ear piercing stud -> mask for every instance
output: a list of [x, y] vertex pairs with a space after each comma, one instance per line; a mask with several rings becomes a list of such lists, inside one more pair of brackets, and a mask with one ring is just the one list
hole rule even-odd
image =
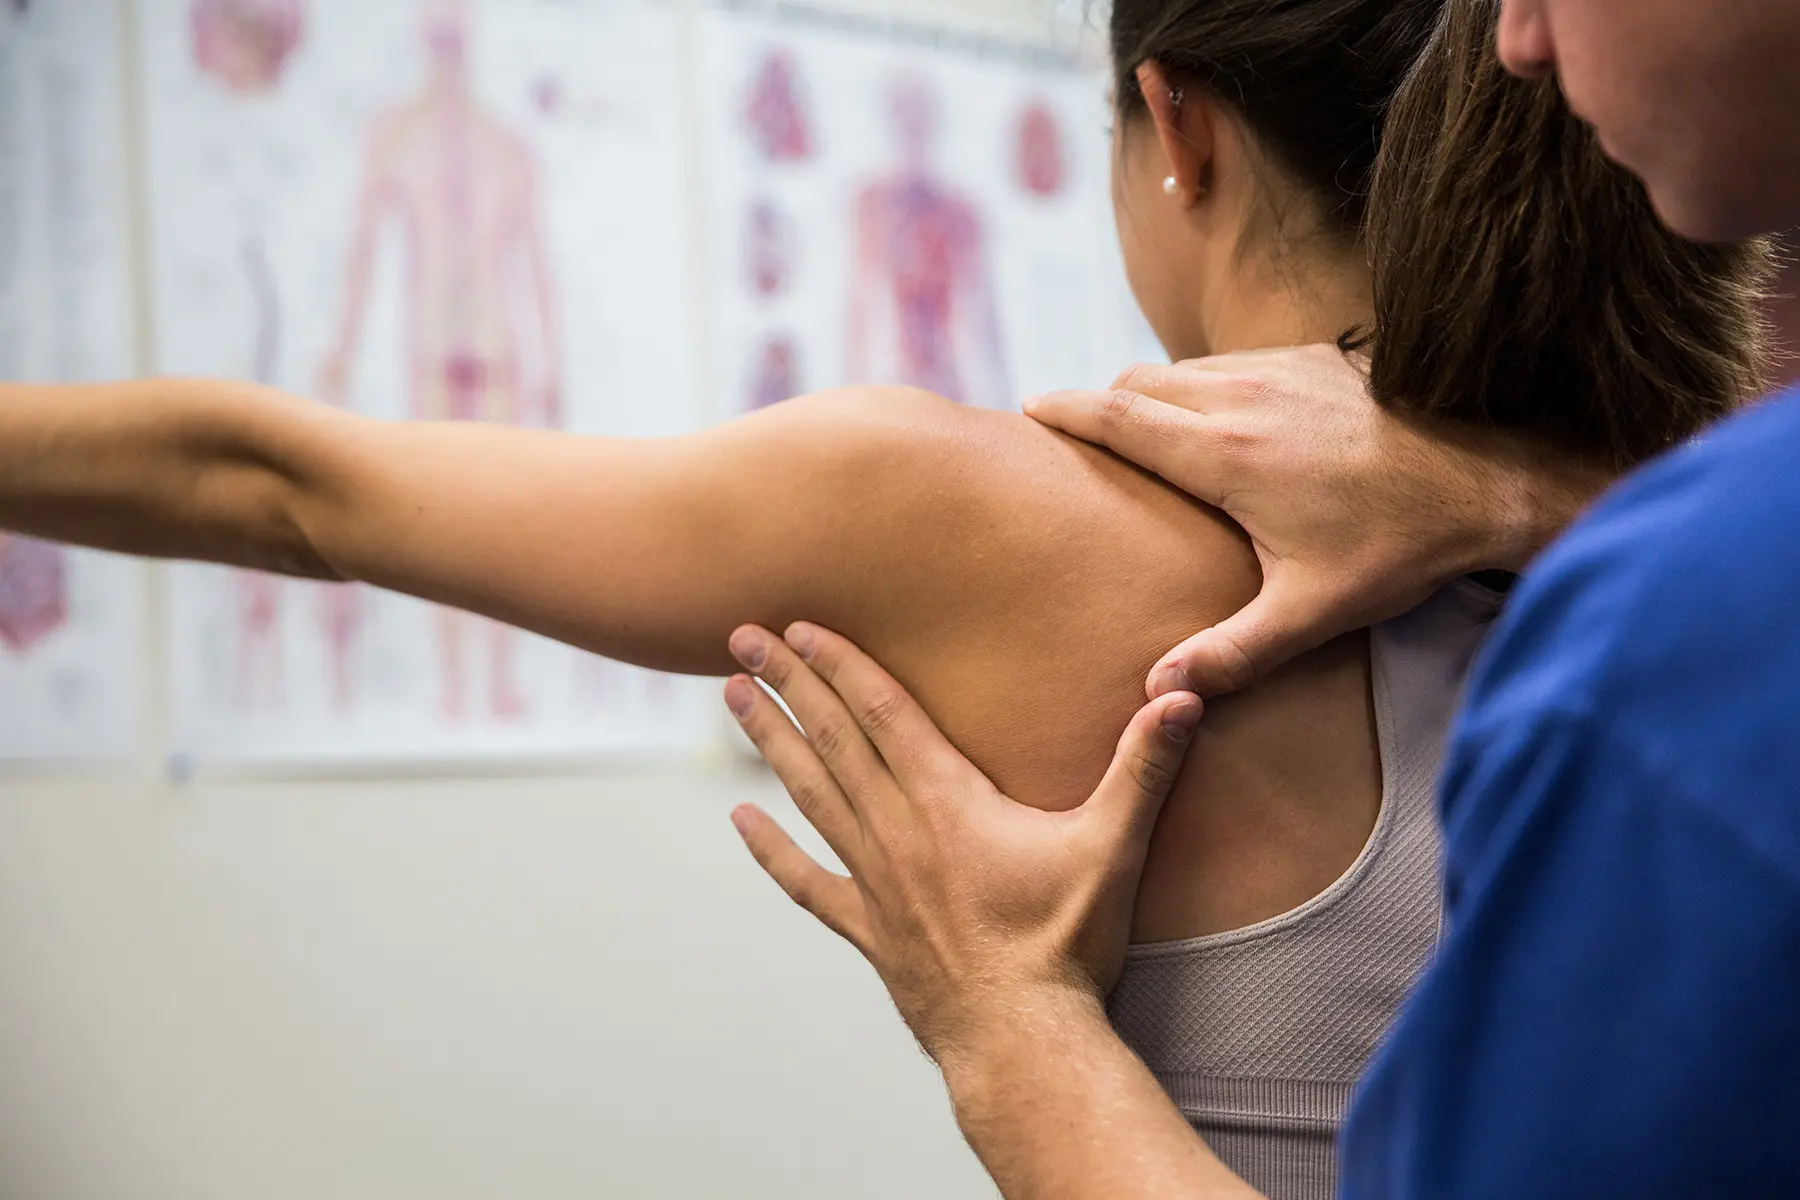
[[1172, 197], [1178, 194], [1179, 190], [1179, 185], [1177, 180], [1172, 174], [1163, 181], [1163, 189], [1165, 194]]

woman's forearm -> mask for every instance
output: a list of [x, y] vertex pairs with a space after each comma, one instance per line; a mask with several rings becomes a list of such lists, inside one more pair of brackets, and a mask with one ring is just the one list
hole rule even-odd
[[212, 561], [319, 579], [341, 578], [313, 546], [294, 517], [303, 459], [318, 421], [348, 420], [326, 408], [245, 383], [171, 379], [100, 385], [0, 385], [0, 528], [68, 543], [142, 556]]

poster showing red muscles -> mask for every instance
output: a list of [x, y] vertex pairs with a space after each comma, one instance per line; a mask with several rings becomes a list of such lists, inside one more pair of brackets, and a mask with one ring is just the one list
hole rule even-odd
[[[666, 198], [683, 190], [680, 129], [659, 73], [678, 51], [676, 17], [665, 4], [610, 0], [580, 5], [531, 5], [489, 0], [142, 0], [141, 41], [156, 369], [252, 378], [378, 418], [483, 422], [620, 435], [674, 434], [697, 427], [684, 217]], [[598, 755], [695, 746], [711, 735], [706, 693], [469, 616], [363, 588], [303, 583], [199, 566], [172, 570], [168, 611], [175, 752], [197, 763], [428, 762]]]

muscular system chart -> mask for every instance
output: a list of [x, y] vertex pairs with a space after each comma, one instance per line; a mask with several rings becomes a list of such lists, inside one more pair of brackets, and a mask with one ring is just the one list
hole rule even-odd
[[[253, 378], [376, 418], [481, 421], [631, 436], [682, 432], [700, 423], [686, 353], [691, 318], [679, 194], [682, 138], [655, 72], [674, 55], [678, 31], [667, 6], [607, 0], [578, 5], [434, 0], [142, 0], [157, 368]], [[476, 618], [360, 587], [319, 585], [188, 566], [173, 572], [169, 609], [176, 752], [202, 762], [417, 762], [603, 754], [695, 745], [711, 730], [703, 688], [601, 660]]]

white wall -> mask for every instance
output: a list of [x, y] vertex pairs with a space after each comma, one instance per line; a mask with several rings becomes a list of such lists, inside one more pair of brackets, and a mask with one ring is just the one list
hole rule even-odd
[[[725, 814], [746, 797], [794, 817], [770, 779], [745, 767], [642, 773], [311, 783], [167, 782], [148, 746], [142, 763], [112, 775], [0, 776], [0, 1200], [453, 1200], [464, 1197], [980, 1198], [994, 1193], [956, 1133], [938, 1083], [863, 961], [782, 899], [739, 846]], [[862, 6], [1038, 37], [1053, 0], [911, 0]]]
[[786, 903], [748, 860], [726, 817], [737, 800], [783, 801], [761, 773], [695, 772], [559, 778], [416, 781], [369, 784], [161, 786], [148, 780], [5, 783], [0, 797], [0, 1196], [34, 1200], [188, 1200], [509, 1197], [973, 1197], [993, 1194], [954, 1130], [938, 1083], [862, 960]]

